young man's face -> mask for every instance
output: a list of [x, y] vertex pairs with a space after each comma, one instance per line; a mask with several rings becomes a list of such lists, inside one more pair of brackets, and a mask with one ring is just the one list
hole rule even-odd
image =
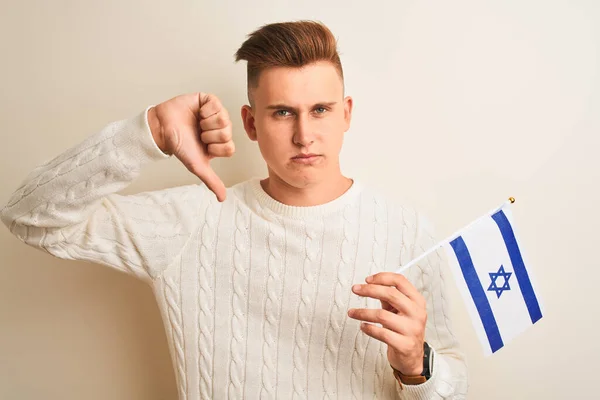
[[270, 176], [277, 178], [294, 187], [301, 188], [318, 183], [330, 181], [341, 174], [339, 166], [339, 154], [342, 146], [344, 133], [349, 129], [352, 109], [352, 99], [344, 96], [343, 82], [335, 67], [330, 62], [319, 62], [300, 68], [277, 67], [264, 70], [260, 75], [258, 87], [252, 90], [253, 107], [245, 106], [241, 109], [246, 131], [251, 140], [257, 141], [262, 155], [268, 166]]

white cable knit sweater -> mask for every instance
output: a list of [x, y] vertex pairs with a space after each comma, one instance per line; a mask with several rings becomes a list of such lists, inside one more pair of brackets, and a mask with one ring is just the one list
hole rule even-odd
[[21, 241], [63, 259], [84, 260], [107, 265], [145, 280], [153, 288], [163, 317], [175, 371], [180, 399], [336, 398], [343, 399], [465, 399], [467, 388], [466, 366], [452, 333], [444, 291], [443, 254], [437, 253], [407, 272], [407, 276], [428, 301], [426, 339], [435, 350], [433, 376], [427, 383], [400, 390], [387, 360], [385, 345], [359, 331], [359, 322], [346, 316], [350, 307], [380, 308], [379, 302], [351, 294], [351, 285], [378, 271], [393, 271], [435, 243], [421, 216], [409, 209], [394, 205], [355, 182], [348, 192], [328, 204], [311, 207], [290, 207], [277, 202], [265, 193], [256, 179], [229, 188], [226, 202], [220, 204], [202, 183], [127, 196], [116, 194], [138, 176], [142, 164], [167, 158], [152, 140], [145, 111], [136, 117], [113, 123], [32, 172], [1, 211], [2, 220]]

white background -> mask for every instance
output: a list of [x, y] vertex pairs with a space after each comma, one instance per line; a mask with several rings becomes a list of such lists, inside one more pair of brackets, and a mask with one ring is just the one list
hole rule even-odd
[[[593, 370], [600, 353], [597, 331], [600, 326], [597, 295], [600, 276], [597, 257], [599, 188], [600, 68], [600, 3], [594, 0], [420, 1], [268, 1], [117, 0], [99, 1], [2, 1], [0, 15], [0, 123], [0, 196], [3, 204], [30, 170], [110, 122], [137, 114], [147, 106], [184, 92], [204, 91], [217, 93], [233, 114], [238, 152], [233, 159], [214, 164], [228, 185], [265, 172], [258, 150], [244, 135], [238, 110], [245, 101], [245, 64], [235, 64], [232, 56], [249, 32], [269, 22], [309, 18], [324, 21], [338, 37], [348, 92], [355, 100], [355, 114], [342, 157], [345, 173], [425, 211], [436, 223], [441, 238], [514, 195], [514, 217], [544, 305], [545, 318], [492, 357], [485, 359], [455, 285], [449, 287], [457, 333], [469, 360], [473, 399], [549, 399], [596, 398], [598, 390]], [[26, 247], [1, 228], [0, 239], [0, 399], [167, 399], [177, 395], [160, 316], [149, 288], [131, 278], [97, 265], [57, 260]], [[149, 166], [128, 193], [196, 182], [175, 159]]]

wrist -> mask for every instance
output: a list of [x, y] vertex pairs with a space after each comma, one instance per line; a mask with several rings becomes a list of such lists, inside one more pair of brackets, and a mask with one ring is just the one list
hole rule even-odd
[[424, 369], [423, 361], [425, 352], [423, 347], [421, 347], [420, 352], [416, 355], [414, 357], [411, 361], [402, 365], [397, 366], [390, 364], [393, 369], [406, 376], [417, 376], [422, 374]]
[[423, 368], [421, 364], [420, 366], [408, 369], [406, 368], [402, 369], [398, 369], [394, 367], [392, 367], [403, 375], [408, 376], [420, 376], [423, 372]]
[[156, 144], [161, 151], [166, 154], [169, 154], [166, 148], [164, 141], [164, 137], [161, 125], [157, 115], [155, 107], [150, 107], [147, 114], [148, 123], [153, 139]]
[[391, 365], [395, 377], [400, 385], [401, 389], [405, 385], [418, 385], [427, 382], [432, 375], [433, 371], [433, 358], [434, 354], [433, 350], [426, 341], [423, 345], [423, 350], [421, 354], [420, 365], [408, 368], [406, 366], [402, 366], [402, 371]]

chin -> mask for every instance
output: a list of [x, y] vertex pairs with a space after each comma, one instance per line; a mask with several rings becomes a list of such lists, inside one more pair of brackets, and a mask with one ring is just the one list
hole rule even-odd
[[331, 172], [326, 169], [324, 163], [319, 163], [319, 165], [304, 166], [292, 163], [282, 165], [278, 168], [273, 168], [269, 167], [269, 176], [294, 188], [300, 189], [324, 182]]
[[298, 188], [303, 188], [317, 184], [323, 181], [323, 178], [315, 174], [301, 174], [303, 175], [293, 176], [286, 179], [286, 182], [292, 186]]
[[314, 176], [317, 174], [310, 174], [298, 172], [299, 173], [290, 173], [290, 171], [285, 171], [288, 173], [278, 173], [271, 171], [269, 175], [271, 179], [275, 179], [291, 187], [299, 189], [307, 187], [319, 182], [320, 182], [319, 176]]

